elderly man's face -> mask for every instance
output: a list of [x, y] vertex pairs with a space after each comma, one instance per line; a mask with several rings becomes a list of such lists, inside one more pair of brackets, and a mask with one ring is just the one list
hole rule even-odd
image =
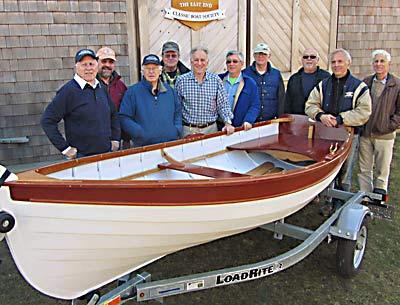
[[241, 71], [243, 64], [243, 63], [238, 56], [238, 55], [234, 54], [236, 55], [231, 55], [227, 57], [226, 62], [228, 72], [231, 77], [238, 77]]
[[375, 72], [377, 75], [383, 77], [384, 79], [389, 72], [390, 63], [383, 54], [379, 54], [375, 56], [373, 62], [373, 68]]
[[269, 60], [271, 55], [269, 54], [264, 53], [260, 52], [261, 53], [254, 53], [254, 58], [257, 65], [262, 65], [260, 66], [267, 65], [267, 64]]
[[102, 78], [109, 78], [112, 74], [115, 69], [115, 62], [114, 60], [109, 58], [107, 58], [99, 60], [99, 73]]
[[169, 70], [175, 71], [177, 69], [177, 65], [179, 60], [179, 56], [178, 52], [172, 51], [167, 51], [162, 54], [162, 59], [165, 67]]
[[346, 57], [344, 53], [340, 52], [334, 54], [331, 59], [331, 64], [333, 72], [336, 77], [337, 78], [341, 78], [345, 76], [350, 65], [349, 61]]
[[87, 82], [92, 83], [94, 83], [95, 78], [98, 71], [98, 64], [97, 60], [96, 60], [90, 56], [84, 56], [81, 61], [77, 62], [75, 66], [76, 68], [76, 73], [83, 79]]
[[317, 69], [317, 64], [319, 59], [317, 54], [316, 50], [312, 49], [307, 49], [303, 52], [301, 61], [305, 72], [308, 73], [312, 73], [316, 71]]
[[145, 79], [151, 83], [157, 82], [159, 77], [161, 73], [161, 68], [159, 65], [153, 64], [147, 64], [142, 67], [143, 75]]
[[206, 53], [202, 50], [198, 50], [192, 54], [191, 59], [191, 63], [194, 74], [199, 74], [197, 75], [205, 74], [207, 69], [208, 63], [208, 57]]

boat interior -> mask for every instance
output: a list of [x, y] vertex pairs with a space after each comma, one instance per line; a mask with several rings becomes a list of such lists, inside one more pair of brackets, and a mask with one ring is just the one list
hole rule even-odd
[[325, 159], [341, 146], [343, 141], [334, 141], [328, 137], [322, 138], [307, 139], [307, 136], [290, 133], [279, 133], [280, 123], [272, 123], [245, 131], [238, 131], [229, 136], [222, 134], [212, 137], [205, 136], [197, 140], [183, 140], [174, 145], [166, 144], [153, 147], [149, 146], [142, 149], [132, 149], [124, 151], [79, 159], [18, 174], [19, 180], [165, 180], [184, 180], [232, 178], [282, 173], [301, 167], [308, 166]]

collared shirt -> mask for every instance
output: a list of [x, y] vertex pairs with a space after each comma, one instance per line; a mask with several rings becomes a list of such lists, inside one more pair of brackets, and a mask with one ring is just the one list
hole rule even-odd
[[224, 83], [224, 87], [228, 95], [228, 98], [231, 109], [233, 109], [234, 102], [237, 90], [238, 90], [239, 85], [242, 78], [242, 75], [241, 72], [232, 85], [229, 78], [229, 73], [228, 76], [225, 78]]
[[233, 114], [230, 108], [227, 95], [222, 82], [218, 75], [206, 71], [203, 83], [198, 83], [192, 71], [178, 77], [175, 86], [177, 92], [182, 101], [182, 114], [184, 122], [191, 124], [203, 124], [216, 121], [219, 114], [224, 123], [231, 123], [231, 119], [233, 118]]
[[378, 80], [376, 76], [373, 78], [373, 81], [380, 82], [384, 85], [386, 85], [387, 80], [387, 76], [383, 79], [382, 80]]
[[85, 88], [86, 84], [87, 84], [93, 88], [94, 89], [96, 88], [99, 83], [99, 82], [95, 77], [95, 81], [94, 85], [93, 85], [82, 78], [77, 74], [74, 75], [74, 80], [78, 83], [82, 90]]

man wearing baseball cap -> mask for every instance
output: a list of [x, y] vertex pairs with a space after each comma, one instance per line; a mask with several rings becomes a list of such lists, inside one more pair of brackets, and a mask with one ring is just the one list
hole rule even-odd
[[168, 41], [163, 44], [162, 49], [162, 59], [161, 64], [163, 67], [161, 78], [162, 82], [167, 82], [173, 89], [178, 76], [187, 73], [191, 71], [180, 61], [180, 51], [179, 46], [176, 42]]
[[135, 147], [176, 140], [180, 137], [182, 130], [182, 119], [181, 106], [176, 93], [167, 83], [163, 83], [160, 79], [162, 69], [160, 60], [156, 54], [149, 54], [144, 57], [142, 63], [142, 79], [137, 83], [129, 87], [125, 94], [121, 103], [120, 112], [120, 117], [122, 130], [128, 134], [133, 139], [133, 143]]
[[[115, 105], [118, 112], [119, 110], [121, 101], [125, 92], [128, 89], [122, 80], [120, 75], [115, 71], [116, 61], [117, 61], [115, 51], [108, 47], [101, 47], [97, 52], [97, 56], [99, 60], [99, 67], [97, 77], [96, 77], [103, 86], [107, 91]], [[125, 149], [130, 147], [130, 137], [125, 133], [121, 133], [122, 147]]]
[[271, 54], [271, 48], [265, 43], [258, 43], [252, 52], [255, 60], [252, 64], [244, 70], [244, 73], [254, 79], [258, 88], [261, 108], [260, 114], [257, 119], [257, 121], [262, 121], [272, 119], [284, 113], [284, 99], [285, 91], [281, 72], [277, 69], [272, 67], [270, 62]]
[[[69, 159], [103, 153], [118, 149], [120, 137], [120, 127], [117, 112], [113, 103], [102, 86], [96, 78], [98, 70], [98, 58], [92, 49], [80, 49], [75, 56], [75, 74], [73, 78], [58, 90], [55, 97], [46, 108], [42, 116], [41, 125], [49, 139], [53, 144], [65, 157]], [[64, 121], [65, 133], [65, 139], [58, 129], [58, 123], [62, 120]]]

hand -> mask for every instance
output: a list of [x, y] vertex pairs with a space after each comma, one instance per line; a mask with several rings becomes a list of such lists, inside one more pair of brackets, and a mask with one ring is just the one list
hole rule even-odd
[[337, 122], [336, 117], [329, 114], [324, 114], [320, 116], [320, 120], [325, 126], [330, 127], [335, 127], [337, 126]]
[[251, 129], [252, 128], [252, 124], [248, 123], [249, 122], [244, 122], [243, 125], [244, 130], [246, 131]]
[[74, 147], [68, 147], [67, 150], [64, 151], [63, 154], [67, 159], [75, 159], [77, 155], [77, 149]]
[[226, 132], [227, 135], [229, 135], [233, 134], [235, 129], [231, 124], [227, 123], [225, 123], [225, 125], [222, 129], [222, 131]]
[[118, 150], [120, 145], [119, 141], [111, 141], [111, 151], [116, 151]]

